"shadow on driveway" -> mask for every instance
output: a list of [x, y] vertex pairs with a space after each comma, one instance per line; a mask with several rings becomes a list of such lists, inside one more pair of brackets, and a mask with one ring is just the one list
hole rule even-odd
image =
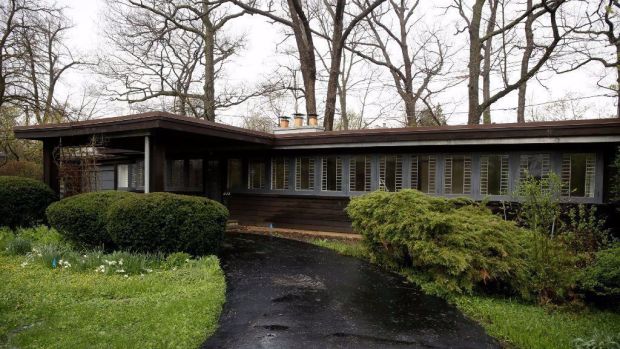
[[202, 348], [498, 348], [497, 342], [488, 336], [480, 326], [465, 318], [457, 309], [438, 298], [424, 295], [398, 275], [387, 272], [369, 263], [303, 242], [248, 234], [227, 236], [221, 258], [227, 282], [227, 298], [217, 332], [204, 344]]

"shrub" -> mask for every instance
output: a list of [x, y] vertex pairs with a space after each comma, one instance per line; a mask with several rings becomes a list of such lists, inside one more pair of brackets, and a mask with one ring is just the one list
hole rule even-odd
[[549, 236], [554, 237], [557, 223], [560, 213], [560, 208], [559, 195], [561, 187], [561, 182], [557, 175], [552, 174], [539, 180], [530, 176], [520, 181], [515, 195], [523, 200], [520, 208], [519, 217], [526, 227], [532, 230]]
[[127, 192], [117, 191], [104, 191], [81, 194], [69, 197], [56, 202], [49, 206], [46, 212], [50, 225], [59, 231], [70, 241], [80, 246], [87, 247], [105, 247], [109, 248], [113, 247], [113, 243], [107, 231], [107, 211], [111, 204], [129, 196], [133, 196], [137, 194]]
[[43, 245], [59, 245], [64, 243], [63, 237], [56, 229], [48, 227], [44, 225], [40, 225], [40, 226], [28, 228], [20, 228], [15, 231], [15, 234], [20, 237], [30, 241], [34, 244]]
[[108, 221], [107, 228], [114, 243], [121, 248], [133, 251], [148, 252], [158, 251], [167, 253], [181, 251], [197, 255], [209, 254], [214, 253], [218, 250], [223, 236], [228, 215], [227, 209], [222, 205], [214, 201], [200, 197], [194, 197], [168, 193], [153, 193], [128, 197], [113, 203], [108, 212]]
[[353, 222], [354, 229], [363, 235], [365, 244], [373, 260], [398, 269], [405, 268], [405, 272], [426, 292], [442, 296], [470, 292], [477, 288], [486, 290], [499, 289], [527, 295], [526, 250], [522, 245], [523, 241], [529, 240], [532, 234], [492, 214], [488, 209], [460, 200], [451, 200], [429, 196], [414, 190], [404, 190], [396, 193], [376, 192], [352, 199], [346, 210]]
[[32, 248], [31, 240], [30, 241], [21, 237], [16, 237], [15, 239], [11, 240], [8, 244], [6, 248], [6, 252], [10, 255], [24, 255], [30, 252]]
[[5, 164], [0, 167], [0, 176], [16, 176], [29, 178], [37, 180], [42, 180], [43, 176], [43, 168], [42, 164], [32, 161], [22, 161], [10, 160]]
[[620, 245], [616, 247], [600, 251], [595, 254], [595, 259], [593, 263], [582, 271], [579, 275], [578, 283], [581, 290], [591, 297], [600, 298], [604, 300], [612, 301], [616, 304], [608, 304], [617, 306], [620, 298]]
[[4, 252], [7, 248], [9, 243], [15, 238], [15, 234], [12, 231], [12, 230], [7, 227], [0, 227], [0, 254], [3, 250]]
[[26, 178], [6, 176], [0, 176], [0, 217], [0, 226], [8, 226], [12, 228], [21, 226], [25, 227], [35, 225], [44, 222], [45, 218], [45, 210], [49, 204], [53, 202], [57, 197], [54, 193], [48, 186], [41, 182], [36, 180]]

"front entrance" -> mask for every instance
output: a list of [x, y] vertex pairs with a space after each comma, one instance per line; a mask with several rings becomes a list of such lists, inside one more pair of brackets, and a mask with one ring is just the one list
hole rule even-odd
[[221, 161], [217, 159], [210, 159], [206, 161], [205, 170], [205, 195], [210, 199], [220, 202], [222, 202], [223, 197], [222, 184], [223, 183], [221, 167]]

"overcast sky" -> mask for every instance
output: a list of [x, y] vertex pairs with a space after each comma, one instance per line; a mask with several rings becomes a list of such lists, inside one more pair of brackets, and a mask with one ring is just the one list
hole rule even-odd
[[[246, 16], [236, 20], [231, 27], [233, 31], [246, 34], [248, 40], [245, 48], [228, 67], [225, 78], [227, 85], [252, 87], [265, 80], [282, 60], [282, 56], [277, 54], [278, 45], [283, 39], [283, 27], [265, 22], [263, 18], [256, 16]], [[609, 117], [615, 112], [612, 98], [590, 97], [607, 93], [595, 86], [603, 72], [599, 66], [593, 65], [585, 69], [574, 73], [556, 76], [550, 73], [540, 74], [543, 85], [533, 80], [528, 87], [528, 105], [537, 105], [535, 111], [541, 110], [546, 103], [562, 99], [568, 96], [580, 98], [577, 102], [581, 108], [587, 109], [586, 117]], [[70, 31], [68, 44], [78, 52], [89, 55], [105, 55], [111, 48], [107, 47], [101, 30], [105, 5], [104, 0], [59, 0], [60, 4], [67, 6], [67, 14], [76, 26]], [[467, 121], [467, 89], [466, 80], [446, 92], [441, 99], [444, 112], [450, 115], [449, 124], [461, 124]], [[398, 99], [389, 86], [385, 86], [385, 82], [389, 82], [389, 76], [384, 71], [382, 77], [373, 79], [371, 101], [367, 107], [366, 114], [370, 115], [386, 109], [393, 110], [392, 114], [399, 115], [397, 103]], [[465, 45], [465, 35], [455, 36], [455, 17], [449, 15], [443, 16], [439, 13], [427, 13], [424, 20], [443, 27], [444, 35], [452, 41], [453, 49], [457, 50]], [[83, 89], [98, 79], [96, 75], [87, 71], [70, 72], [64, 82], [64, 92], [76, 98], [81, 94]], [[516, 93], [512, 93], [493, 106], [493, 122], [516, 122]], [[219, 121], [239, 126], [241, 117], [259, 109], [260, 101], [254, 100], [239, 106], [218, 112]], [[133, 110], [129, 105], [119, 102], [106, 103], [97, 116], [110, 116], [129, 113]], [[457, 52], [453, 69], [456, 75], [466, 70], [466, 52]], [[361, 108], [360, 97], [362, 87], [358, 87], [349, 98], [350, 110], [355, 111]], [[378, 127], [386, 122], [388, 126], [397, 126], [396, 122], [389, 120], [377, 120]], [[317, 93], [317, 100], [325, 99], [324, 88], [319, 86]], [[292, 113], [292, 102], [289, 108]]]

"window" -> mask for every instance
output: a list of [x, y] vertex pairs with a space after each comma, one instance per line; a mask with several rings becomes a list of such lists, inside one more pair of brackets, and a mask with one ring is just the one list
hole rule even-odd
[[447, 194], [471, 194], [471, 156], [448, 156], [445, 158], [444, 177], [444, 192]]
[[227, 190], [236, 189], [241, 188], [242, 180], [242, 161], [239, 159], [228, 159], [227, 174]]
[[365, 156], [355, 156], [351, 157], [350, 161], [349, 176], [350, 191], [358, 191], [362, 192], [371, 190], [371, 160], [370, 156]]
[[133, 189], [144, 189], [144, 162], [145, 161], [141, 160], [129, 166], [129, 171], [130, 187]]
[[529, 155], [521, 155], [520, 160], [520, 179], [524, 179], [530, 176], [538, 180], [548, 177], [550, 166], [550, 158], [549, 154], [531, 154]]
[[379, 162], [379, 178], [380, 182], [379, 187], [388, 191], [397, 191], [402, 189], [402, 160], [401, 156], [397, 155], [385, 155], [380, 157]]
[[281, 157], [271, 159], [271, 190], [284, 190], [288, 189], [288, 159]]
[[128, 164], [121, 164], [117, 165], [117, 188], [132, 190], [144, 190], [144, 161], [141, 160], [134, 163]]
[[507, 155], [486, 155], [480, 157], [480, 195], [508, 195], [509, 175], [509, 163]]
[[342, 162], [340, 157], [336, 156], [327, 156], [322, 159], [322, 191], [342, 191]]
[[562, 197], [586, 197], [590, 198], [594, 197], [595, 169], [595, 154], [589, 153], [575, 153], [573, 154], [564, 154], [562, 160], [561, 181], [562, 179]]
[[265, 189], [265, 161], [257, 159], [250, 159], [248, 166], [248, 189]]
[[167, 161], [165, 181], [165, 190], [170, 191], [186, 191], [199, 192], [203, 190], [203, 159], [168, 159]]
[[128, 188], [129, 186], [129, 165], [127, 164], [121, 164], [117, 165], [117, 187], [120, 188]]
[[188, 189], [195, 191], [202, 191], [203, 177], [203, 159], [191, 159], [187, 161], [189, 165], [188, 182]]
[[436, 161], [436, 156], [413, 156], [411, 160], [411, 187], [426, 193], [435, 193]]
[[296, 157], [295, 172], [295, 189], [299, 191], [304, 190], [314, 190], [314, 173], [315, 169], [314, 164], [314, 158], [310, 157]]

